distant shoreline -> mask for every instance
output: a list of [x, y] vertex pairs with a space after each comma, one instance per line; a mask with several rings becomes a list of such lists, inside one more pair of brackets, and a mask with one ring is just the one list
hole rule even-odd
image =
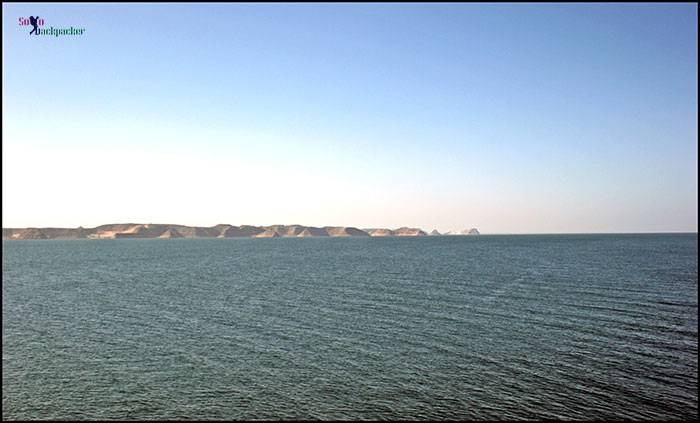
[[440, 233], [435, 230], [429, 233], [419, 228], [402, 227], [397, 229], [375, 228], [338, 227], [332, 226], [318, 227], [298, 225], [283, 225], [255, 226], [247, 225], [235, 226], [226, 224], [204, 227], [164, 224], [130, 224], [110, 224], [98, 226], [94, 228], [57, 228], [53, 227], [3, 228], [3, 240], [28, 240], [117, 239], [143, 239], [204, 238], [294, 238], [317, 237], [372, 237], [381, 238], [404, 237], [436, 237], [473, 236], [584, 236], [607, 235], [697, 235], [698, 231], [628, 232], [572, 232], [550, 233], [494, 233], [480, 234], [476, 228], [455, 233]]
[[459, 235], [480, 235], [476, 228], [466, 229], [459, 233], [448, 233], [442, 234], [435, 230], [429, 233], [419, 228], [402, 227], [397, 229], [377, 228], [360, 229], [355, 227], [342, 227], [330, 226], [318, 227], [298, 225], [282, 225], [260, 226], [245, 225], [237, 226], [226, 224], [221, 224], [210, 227], [189, 226], [172, 224], [149, 224], [127, 223], [102, 225], [94, 228], [3, 228], [3, 240], [81, 239], [120, 239], [177, 238], [261, 238], [316, 237], [405, 237]]

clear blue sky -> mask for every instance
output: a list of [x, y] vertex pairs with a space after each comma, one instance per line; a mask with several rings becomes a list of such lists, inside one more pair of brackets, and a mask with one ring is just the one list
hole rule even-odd
[[[128, 221], [201, 225], [290, 223], [371, 227], [416, 226], [444, 231], [476, 226], [489, 233], [570, 232], [697, 231], [698, 60], [696, 4], [531, 4], [149, 4], [104, 5], [3, 4], [3, 226], [85, 226]], [[86, 28], [84, 36], [34, 37], [17, 20], [31, 15], [45, 18], [45, 26]]]

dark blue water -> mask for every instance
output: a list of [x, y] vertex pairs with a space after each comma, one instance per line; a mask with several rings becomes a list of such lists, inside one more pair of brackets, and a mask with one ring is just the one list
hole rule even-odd
[[685, 235], [579, 235], [394, 238], [219, 239], [40, 241], [12, 241], [3, 243], [3, 418], [80, 419], [296, 419], [432, 419], [531, 419], [536, 418], [587, 419], [690, 419], [698, 417], [698, 287], [697, 234]]

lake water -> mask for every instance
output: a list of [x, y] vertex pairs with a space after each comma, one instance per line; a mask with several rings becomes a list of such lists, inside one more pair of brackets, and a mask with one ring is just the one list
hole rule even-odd
[[698, 285], [697, 234], [651, 235], [557, 235], [391, 238], [70, 240], [14, 241], [3, 242], [3, 419], [517, 419], [551, 418], [570, 419], [692, 419], [698, 417]]

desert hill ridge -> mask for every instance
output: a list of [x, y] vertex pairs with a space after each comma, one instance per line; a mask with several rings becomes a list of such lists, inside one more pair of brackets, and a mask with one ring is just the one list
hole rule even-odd
[[[133, 238], [263, 238], [296, 237], [380, 237], [428, 236], [426, 232], [419, 228], [402, 227], [395, 229], [378, 228], [364, 229], [353, 227], [331, 226], [318, 227], [299, 225], [277, 225], [263, 226], [219, 224], [211, 227], [202, 227], [173, 224], [158, 224], [120, 223], [102, 225], [92, 228], [51, 228], [3, 228], [3, 240], [53, 239], [110, 239]], [[470, 232], [466, 229], [464, 233]]]

